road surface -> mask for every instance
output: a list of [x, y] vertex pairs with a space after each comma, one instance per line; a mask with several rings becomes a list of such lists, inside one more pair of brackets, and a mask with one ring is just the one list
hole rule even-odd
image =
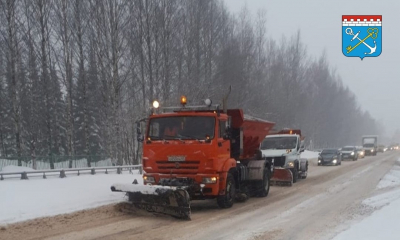
[[187, 239], [195, 240], [212, 239], [237, 239], [262, 240], [297, 239], [301, 240], [320, 239], [330, 239], [353, 223], [372, 213], [374, 209], [361, 204], [362, 200], [374, 195], [376, 186], [381, 178], [390, 170], [400, 156], [400, 152], [392, 151], [354, 161], [343, 161], [341, 166], [316, 166], [316, 160], [311, 161], [308, 178], [304, 180], [300, 180], [291, 187], [272, 186], [268, 198], [252, 198], [244, 203], [237, 203], [230, 209], [219, 209], [214, 200], [192, 202], [192, 221], [185, 221], [166, 216], [154, 215], [141, 210], [133, 211], [122, 210], [127, 206], [123, 203], [52, 217], [32, 220], [7, 226], [0, 229], [0, 239], [63, 239], [67, 240], [100, 239], [139, 239], [154, 240]]

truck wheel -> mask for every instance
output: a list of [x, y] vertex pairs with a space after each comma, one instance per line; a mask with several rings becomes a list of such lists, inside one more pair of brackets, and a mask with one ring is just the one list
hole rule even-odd
[[270, 176], [268, 170], [263, 172], [265, 173], [264, 174], [263, 179], [261, 183], [258, 187], [259, 190], [257, 195], [260, 197], [266, 197], [268, 195], [270, 187]]
[[294, 169], [291, 169], [293, 177], [293, 183], [296, 183], [298, 179], [298, 169], [296, 168], [292, 168]]
[[301, 179], [302, 177], [302, 179], [306, 179], [308, 174], [308, 163], [307, 161], [306, 168], [302, 173]]
[[219, 195], [217, 198], [217, 203], [219, 207], [224, 208], [229, 208], [233, 205], [235, 197], [235, 181], [233, 175], [230, 173], [228, 173], [227, 176], [226, 184], [225, 193], [224, 195]]

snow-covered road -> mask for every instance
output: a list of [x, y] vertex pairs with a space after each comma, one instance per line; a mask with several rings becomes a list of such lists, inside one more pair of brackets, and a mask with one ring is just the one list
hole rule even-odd
[[[164, 216], [155, 216], [140, 210], [128, 213], [119, 211], [123, 203], [70, 214], [9, 225], [0, 231], [0, 235], [6, 239], [155, 239], [189, 239], [193, 240], [208, 239], [249, 239], [253, 240], [270, 239], [376, 239], [371, 233], [362, 238], [359, 232], [366, 228], [372, 229], [373, 224], [389, 235], [394, 231], [392, 225], [395, 221], [390, 216], [395, 217], [400, 207], [400, 169], [398, 165], [399, 152], [388, 152], [374, 157], [367, 157], [354, 162], [346, 161], [340, 166], [318, 167], [312, 159], [308, 178], [297, 183], [292, 187], [272, 187], [268, 198], [251, 198], [245, 203], [237, 203], [230, 209], [219, 210], [214, 201], [196, 201], [192, 203], [192, 221], [183, 221]], [[104, 176], [80, 176], [75, 178], [87, 177], [90, 181], [96, 178], [90, 185], [107, 185], [103, 195], [97, 195], [94, 189], [85, 189], [82, 182], [75, 184], [82, 185], [77, 194], [82, 194], [81, 202], [85, 202], [87, 198], [101, 198], [92, 204], [101, 204], [124, 200], [120, 194], [109, 192], [109, 185], [116, 182], [132, 182], [132, 175], [125, 174], [119, 179], [98, 180], [102, 178], [114, 178], [113, 175]], [[56, 179], [51, 181], [75, 181], [71, 179]], [[386, 217], [390, 220], [391, 224], [385, 224]], [[49, 181], [37, 179], [28, 181]], [[0, 190], [2, 185], [5, 181], [0, 183]]]

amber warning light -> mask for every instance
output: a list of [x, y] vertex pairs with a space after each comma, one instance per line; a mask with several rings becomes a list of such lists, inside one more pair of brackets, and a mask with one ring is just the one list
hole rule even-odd
[[181, 97], [180, 101], [183, 106], [185, 106], [187, 102], [187, 100], [186, 96], [181, 96]]

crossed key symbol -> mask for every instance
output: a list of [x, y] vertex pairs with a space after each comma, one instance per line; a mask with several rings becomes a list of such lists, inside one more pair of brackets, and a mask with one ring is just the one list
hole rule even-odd
[[348, 46], [346, 49], [348, 54], [349, 53], [352, 51], [362, 43], [370, 49], [370, 52], [364, 54], [372, 54], [376, 51], [376, 43], [374, 39], [374, 42], [375, 46], [373, 47], [372, 47], [365, 42], [368, 38], [376, 39], [378, 35], [379, 31], [378, 28], [368, 28], [367, 31], [368, 35], [363, 39], [360, 39], [358, 36], [360, 32], [359, 30], [355, 35], [354, 34], [352, 28], [346, 28], [345, 32], [348, 35], [355, 36], [350, 40], [352, 41], [356, 39], [360, 40], [359, 41], [354, 47]]

